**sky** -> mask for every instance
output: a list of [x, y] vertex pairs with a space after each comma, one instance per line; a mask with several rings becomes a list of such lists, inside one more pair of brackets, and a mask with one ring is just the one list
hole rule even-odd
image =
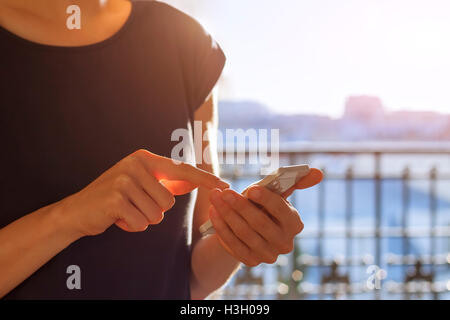
[[228, 57], [220, 90], [222, 99], [257, 101], [280, 113], [312, 113], [337, 117], [342, 114], [346, 98], [351, 95], [374, 95], [380, 97], [388, 110], [420, 110], [450, 112], [450, 0], [235, 0], [166, 0], [171, 4], [189, 13], [199, 20], [220, 44]]

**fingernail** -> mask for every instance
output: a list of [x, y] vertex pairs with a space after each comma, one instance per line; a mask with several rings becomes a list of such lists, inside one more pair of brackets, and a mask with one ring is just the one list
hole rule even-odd
[[250, 197], [255, 199], [259, 199], [261, 196], [261, 191], [257, 188], [252, 188], [250, 191]]
[[230, 193], [223, 193], [222, 195], [222, 199], [226, 202], [230, 204], [233, 204], [235, 201], [236, 200], [234, 195]]

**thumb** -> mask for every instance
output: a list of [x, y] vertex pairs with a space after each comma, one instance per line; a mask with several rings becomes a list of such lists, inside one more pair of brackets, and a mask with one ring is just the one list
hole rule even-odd
[[306, 189], [318, 184], [323, 180], [323, 172], [320, 170], [316, 168], [311, 168], [308, 174], [299, 180], [295, 185], [285, 192], [282, 195], [283, 198], [287, 198], [296, 190]]

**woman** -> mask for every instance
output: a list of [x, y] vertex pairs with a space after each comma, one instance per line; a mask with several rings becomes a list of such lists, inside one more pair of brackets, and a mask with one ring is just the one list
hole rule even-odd
[[[195, 20], [168, 5], [156, 1], [80, 0], [76, 2], [80, 12], [67, 10], [73, 1], [51, 0], [0, 0], [1, 111], [2, 165], [0, 197], [0, 297], [11, 299], [105, 299], [202, 299], [223, 285], [241, 263], [253, 266], [263, 262], [273, 263], [278, 255], [291, 251], [294, 237], [303, 227], [297, 211], [283, 198], [263, 188], [255, 188], [248, 195], [265, 209], [259, 209], [214, 175], [216, 166], [203, 163], [196, 168], [194, 159], [187, 157], [184, 164], [176, 164], [169, 159], [175, 143], [169, 139], [173, 131], [179, 128], [191, 129], [194, 120], [202, 121], [204, 128], [215, 127], [215, 100], [212, 91], [226, 61], [221, 49]], [[201, 238], [197, 230], [210, 216], [217, 234]], [[321, 180], [321, 171], [313, 170], [296, 188], [310, 187]], [[69, 28], [71, 18], [79, 18], [79, 27]], [[207, 140], [203, 146], [205, 152], [211, 149]]]

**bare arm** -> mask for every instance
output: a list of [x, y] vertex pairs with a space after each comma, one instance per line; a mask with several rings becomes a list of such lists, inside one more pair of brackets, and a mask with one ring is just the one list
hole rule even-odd
[[31, 213], [1, 229], [0, 230], [0, 297], [2, 297], [27, 278], [53, 257], [73, 242], [80, 238], [81, 234], [67, 227], [65, 222], [59, 213], [60, 207], [57, 203], [43, 208]]
[[[66, 247], [81, 237], [98, 235], [114, 224], [126, 231], [137, 232], [146, 230], [149, 225], [160, 223], [164, 217], [164, 213], [174, 205], [174, 195], [186, 193], [201, 185], [206, 188], [225, 188], [229, 186], [213, 175], [187, 164], [176, 164], [170, 159], [153, 154], [145, 150], [138, 150], [120, 161], [81, 191], [60, 201], [29, 214], [0, 229], [0, 298], [5, 295]], [[166, 185], [160, 184], [161, 180], [168, 181]]]
[[[202, 223], [208, 220], [209, 216], [208, 212], [211, 205], [209, 198], [209, 190], [201, 187], [198, 190], [198, 194], [195, 208], [193, 226], [193, 248], [191, 264], [192, 271], [191, 278], [191, 295], [192, 299], [203, 299], [224, 285], [227, 281], [238, 269], [240, 262], [230, 255], [223, 247], [215, 234], [202, 239], [198, 230]], [[210, 164], [206, 163], [204, 158], [198, 167], [204, 170], [218, 175], [219, 171], [218, 161], [216, 149], [216, 139], [215, 135], [217, 130], [217, 95], [215, 91], [210, 97], [197, 111], [195, 115], [195, 121], [202, 121], [202, 128], [204, 133], [207, 129], [210, 134], [210, 139], [203, 141], [202, 149], [205, 153], [205, 149], [209, 147], [208, 155], [211, 160]]]

